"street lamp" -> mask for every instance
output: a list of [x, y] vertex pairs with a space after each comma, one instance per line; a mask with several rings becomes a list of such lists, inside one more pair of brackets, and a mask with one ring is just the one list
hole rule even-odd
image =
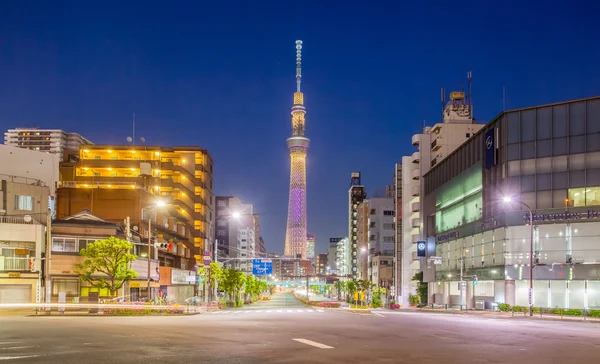
[[531, 208], [525, 203], [519, 200], [513, 200], [510, 196], [506, 196], [502, 199], [505, 204], [509, 204], [514, 201], [519, 203], [523, 205], [527, 209], [529, 213], [530, 237], [530, 262], [529, 266], [530, 270], [529, 275], [529, 289], [528, 296], [529, 312], [530, 316], [533, 316], [533, 304], [532, 300], [533, 284], [533, 213]]
[[163, 207], [166, 206], [165, 202], [161, 200], [157, 200], [155, 203], [147, 208], [149, 210], [148, 223], [148, 242], [147, 263], [148, 267], [147, 268], [147, 287], [148, 299], [152, 298], [150, 294], [151, 284], [151, 233], [152, 213], [155, 208]]

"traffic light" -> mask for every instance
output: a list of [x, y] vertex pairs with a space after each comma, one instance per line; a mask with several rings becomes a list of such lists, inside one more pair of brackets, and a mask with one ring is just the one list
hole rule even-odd
[[165, 242], [155, 242], [154, 245], [156, 248], [163, 249], [170, 249], [172, 248], [172, 244]]

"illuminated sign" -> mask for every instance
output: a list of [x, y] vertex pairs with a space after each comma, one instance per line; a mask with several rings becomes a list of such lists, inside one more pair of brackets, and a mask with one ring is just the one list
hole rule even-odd
[[454, 231], [449, 233], [438, 235], [436, 240], [439, 242], [447, 240], [454, 239], [458, 238], [460, 235], [458, 231]]
[[[585, 213], [577, 212], [573, 213], [569, 212], [565, 212], [550, 214], [537, 214], [533, 213], [533, 222], [546, 222], [565, 221], [587, 219], [596, 219], [600, 218], [600, 212], [592, 210], [589, 210]], [[530, 218], [529, 213], [527, 213], [523, 216], [524, 222], [529, 222]]]

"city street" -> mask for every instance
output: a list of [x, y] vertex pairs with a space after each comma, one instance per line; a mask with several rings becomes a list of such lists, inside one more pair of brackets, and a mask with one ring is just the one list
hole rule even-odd
[[568, 361], [574, 363], [595, 361], [600, 348], [600, 325], [583, 323], [531, 321], [522, 318], [502, 319], [453, 315], [380, 311], [377, 315], [352, 313], [346, 310], [322, 310], [301, 305], [289, 294], [276, 294], [272, 301], [258, 302], [252, 307], [181, 317], [0, 317], [0, 361], [11, 363], [166, 363], [379, 363], [544, 363]]

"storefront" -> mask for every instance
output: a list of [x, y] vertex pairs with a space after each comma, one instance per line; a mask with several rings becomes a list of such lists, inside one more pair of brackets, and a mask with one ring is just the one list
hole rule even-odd
[[39, 273], [19, 272], [10, 272], [8, 273], [0, 273], [0, 304], [33, 303], [39, 302], [40, 298], [41, 292], [38, 288], [39, 282]]
[[160, 287], [158, 293], [159, 296], [165, 297], [169, 303], [177, 303], [182, 304], [187, 299], [196, 296], [197, 278], [196, 272], [187, 270], [178, 269], [170, 267], [160, 267], [160, 282], [159, 280]]
[[[573, 209], [569, 211], [551, 211], [538, 214], [534, 213], [534, 225], [531, 232], [528, 225], [518, 225], [519, 219], [528, 220], [530, 216], [519, 213], [508, 214], [494, 221], [505, 226], [485, 230], [485, 224], [468, 226], [436, 236], [436, 256], [441, 257], [441, 264], [435, 266], [435, 282], [430, 282], [430, 303], [463, 304], [473, 308], [475, 301], [485, 301], [489, 307], [493, 302], [524, 306], [528, 305], [530, 266], [531, 233], [533, 233], [533, 305], [539, 307], [566, 308], [600, 308], [600, 224], [598, 212], [591, 210]], [[461, 296], [461, 260], [463, 264], [462, 275], [465, 285]]]

